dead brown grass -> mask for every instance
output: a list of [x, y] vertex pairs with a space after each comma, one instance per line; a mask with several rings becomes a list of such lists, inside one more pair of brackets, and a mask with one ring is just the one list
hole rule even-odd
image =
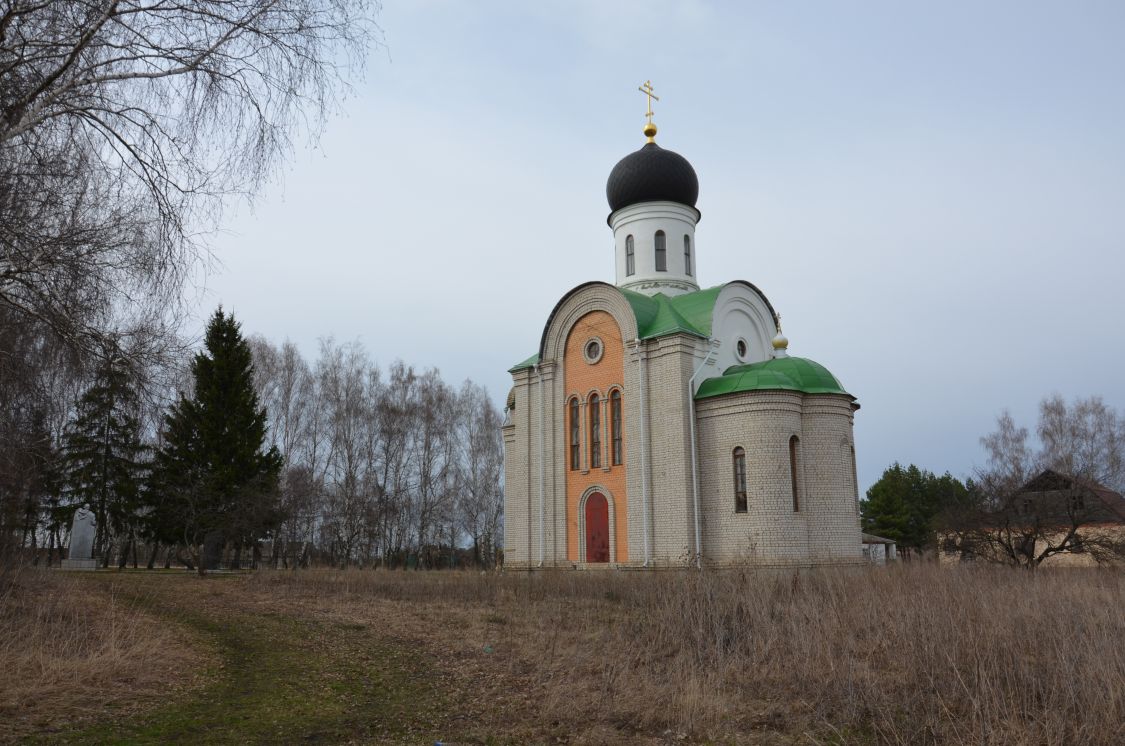
[[13, 740], [35, 733], [40, 735], [80, 723], [140, 710], [195, 684], [194, 675], [207, 664], [206, 647], [185, 629], [147, 613], [130, 594], [123, 592], [129, 581], [91, 583], [83, 578], [57, 572], [25, 570], [17, 574], [0, 599], [0, 725], [0, 741]]
[[1119, 571], [1064, 569], [1029, 572], [987, 567], [953, 569], [918, 565], [870, 570], [799, 572], [546, 573], [542, 574], [408, 573], [379, 571], [258, 573], [246, 589], [280, 607], [295, 604], [377, 625], [388, 635], [438, 651], [451, 672], [451, 686], [474, 695], [464, 703], [468, 734], [496, 734], [520, 741], [615, 742], [634, 737], [752, 742], [791, 740], [923, 744], [1117, 744], [1125, 742], [1125, 575]]
[[[988, 567], [954, 569], [917, 565], [883, 569], [809, 572], [579, 572], [504, 574], [316, 570], [206, 579], [143, 573], [93, 578], [26, 572], [0, 601], [0, 740], [47, 733], [77, 720], [122, 722], [159, 700], [195, 701], [174, 691], [209, 666], [207, 645], [174, 620], [181, 610], [210, 620], [239, 619], [253, 635], [255, 615], [287, 633], [275, 664], [302, 677], [323, 643], [322, 675], [334, 675], [332, 655], [371, 656], [376, 670], [404, 668], [404, 681], [423, 676], [441, 700], [415, 703], [442, 741], [464, 743], [655, 743], [693, 741], [725, 743], [1114, 744], [1125, 742], [1125, 572], [1049, 568], [1035, 573]], [[262, 664], [251, 658], [244, 661], [249, 672]]]

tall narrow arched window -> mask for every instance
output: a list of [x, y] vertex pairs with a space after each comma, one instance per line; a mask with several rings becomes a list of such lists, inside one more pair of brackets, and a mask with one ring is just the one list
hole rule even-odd
[[800, 508], [799, 473], [799, 438], [795, 435], [789, 439], [789, 449], [793, 506], [794, 512], [799, 512]]
[[855, 505], [858, 513], [859, 507], [859, 502], [858, 479], [854, 445], [850, 446], [851, 466], [853, 482], [853, 487], [855, 498]]
[[569, 404], [570, 430], [570, 469], [575, 470], [580, 469], [580, 437], [581, 433], [580, 412], [579, 400], [576, 398], [572, 398]]
[[589, 439], [590, 447], [589, 460], [591, 469], [601, 467], [601, 436], [600, 399], [597, 394], [591, 394], [589, 401], [589, 426], [590, 430]]
[[667, 271], [667, 259], [666, 236], [663, 231], [657, 231], [655, 235], [655, 269], [658, 271]]
[[734, 493], [735, 495], [735, 513], [743, 513], [747, 512], [747, 495], [746, 474], [745, 451], [742, 447], [736, 447], [733, 452]]
[[632, 235], [628, 235], [626, 238], [626, 275], [629, 276], [633, 275], [635, 271], [634, 239]]
[[691, 277], [692, 273], [691, 237], [685, 233], [684, 238], [684, 258], [685, 274]]
[[623, 427], [622, 398], [620, 389], [614, 389], [610, 395], [611, 434], [612, 440], [612, 465], [621, 465], [623, 461]]

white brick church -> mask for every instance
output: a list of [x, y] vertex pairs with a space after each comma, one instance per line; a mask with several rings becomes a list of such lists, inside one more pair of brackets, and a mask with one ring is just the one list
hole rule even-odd
[[645, 145], [616, 163], [606, 187], [616, 254], [616, 282], [590, 281], [563, 295], [548, 318], [536, 354], [510, 369], [515, 384], [508, 398], [505, 427], [505, 564], [506, 568], [659, 567], [724, 565], [799, 566], [863, 562], [852, 420], [859, 405], [826, 368], [811, 360], [789, 356], [775, 308], [756, 286], [740, 279], [702, 290], [697, 283], [698, 179], [687, 159], [656, 144], [650, 106]]

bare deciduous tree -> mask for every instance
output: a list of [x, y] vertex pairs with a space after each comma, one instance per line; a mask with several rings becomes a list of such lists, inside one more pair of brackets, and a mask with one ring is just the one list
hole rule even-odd
[[272, 441], [286, 458], [283, 494], [285, 517], [275, 561], [286, 566], [307, 562], [310, 548], [331, 564], [401, 566], [413, 555], [421, 566], [454, 563], [461, 548], [471, 544], [475, 563], [488, 567], [495, 563], [502, 524], [500, 415], [483, 388], [467, 382], [456, 392], [433, 370], [420, 372], [398, 361], [390, 366], [385, 377], [360, 345], [323, 341], [315, 367], [311, 368], [289, 342], [278, 348], [260, 337], [252, 341], [260, 398], [269, 413]]
[[140, 315], [150, 326], [172, 302], [198, 254], [197, 232], [219, 219], [223, 200], [232, 195], [252, 195], [273, 170], [300, 127], [316, 134], [334, 105], [349, 68], [362, 61], [372, 28], [365, 0], [206, 0], [186, 4], [153, 0], [5, 0], [0, 13], [0, 303], [45, 324], [71, 343], [87, 346], [111, 330], [120, 335], [122, 318]]
[[500, 416], [484, 388], [466, 381], [459, 395], [464, 409], [460, 420], [458, 437], [464, 448], [460, 468], [459, 512], [463, 531], [471, 538], [476, 562], [487, 567], [494, 566], [502, 529], [503, 507], [502, 482], [503, 448]]

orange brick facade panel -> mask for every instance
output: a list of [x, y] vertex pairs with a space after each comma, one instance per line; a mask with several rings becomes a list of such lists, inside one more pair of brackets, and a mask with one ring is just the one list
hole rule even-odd
[[[625, 348], [620, 328], [612, 316], [605, 311], [595, 311], [580, 317], [568, 333], [563, 362], [563, 383], [566, 394], [564, 401], [558, 402], [561, 412], [557, 420], [563, 424], [562, 441], [566, 445], [567, 559], [575, 563], [582, 560], [581, 505], [583, 498], [595, 490], [602, 493], [609, 500], [610, 524], [614, 542], [612, 552], [613, 562], [628, 562], [628, 541], [625, 444], [621, 444], [621, 464], [613, 464], [613, 434], [610, 401], [612, 390], [623, 388]], [[576, 398], [579, 403], [579, 461], [577, 469], [572, 468], [571, 453], [572, 432], [570, 402]], [[594, 393], [598, 396], [597, 437], [591, 432], [591, 397]], [[587, 345], [596, 338], [600, 343], [600, 357], [588, 355]], [[599, 447], [596, 456], [590, 451], [596, 443]], [[620, 430], [623, 442], [625, 430], [623, 421]], [[623, 411], [623, 419], [630, 416], [629, 411]]]

